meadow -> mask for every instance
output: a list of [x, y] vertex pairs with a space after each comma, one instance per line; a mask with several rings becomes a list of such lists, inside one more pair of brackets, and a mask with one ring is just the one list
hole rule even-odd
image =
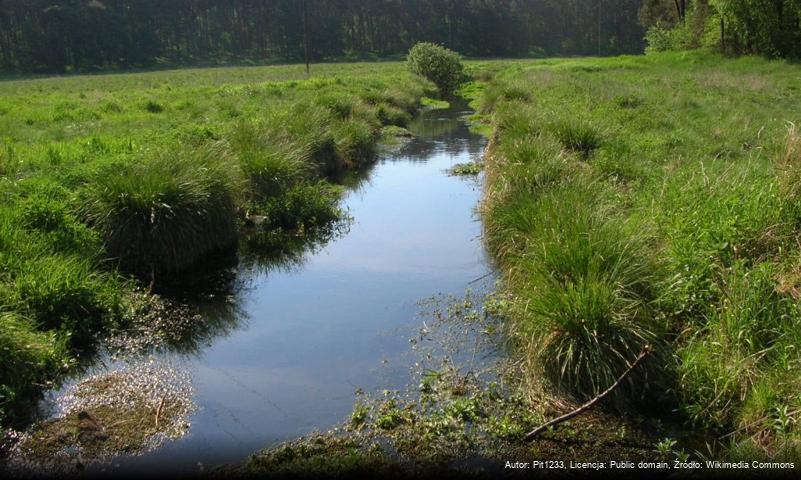
[[437, 94], [433, 84], [407, 73], [402, 62], [373, 64], [337, 64], [316, 66], [310, 78], [301, 66], [199, 69], [109, 75], [57, 77], [0, 82], [0, 359], [0, 417], [5, 425], [22, 420], [29, 400], [77, 366], [80, 359], [89, 356], [100, 337], [159, 304], [159, 289], [165, 279], [175, 278], [217, 252], [235, 251], [242, 238], [254, 231], [299, 238], [343, 218], [338, 203], [342, 189], [334, 179], [371, 161], [382, 135], [400, 132], [418, 111], [425, 96]]
[[795, 125], [801, 120], [801, 66], [753, 57], [730, 59], [704, 52], [674, 52], [637, 57], [549, 60], [511, 65], [498, 71], [493, 80], [474, 93], [483, 120], [494, 128], [494, 142], [486, 160], [485, 239], [503, 276], [503, 291], [511, 297], [505, 308], [516, 353], [523, 364], [529, 393], [543, 386], [576, 403], [590, 399], [608, 387], [647, 346], [654, 350], [649, 359], [618, 389], [606, 407], [633, 416], [643, 415], [677, 421], [714, 444], [721, 441], [731, 456], [797, 456], [800, 437], [796, 426], [801, 406], [798, 371], [801, 334], [799, 230], [801, 215], [801, 133]]

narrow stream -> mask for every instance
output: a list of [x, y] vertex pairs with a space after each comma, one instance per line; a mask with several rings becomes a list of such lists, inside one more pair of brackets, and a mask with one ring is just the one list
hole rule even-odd
[[[197, 348], [156, 353], [156, 358], [140, 360], [166, 364], [186, 373], [191, 380], [196, 410], [189, 419], [189, 434], [143, 456], [115, 459], [114, 466], [126, 470], [192, 472], [204, 466], [240, 462], [252, 453], [271, 444], [329, 428], [343, 421], [352, 410], [355, 390], [398, 389], [410, 382], [409, 337], [420, 324], [418, 302], [435, 294], [462, 295], [471, 282], [485, 275], [489, 268], [479, 236], [482, 231], [475, 210], [481, 193], [477, 182], [446, 175], [446, 168], [479, 158], [486, 140], [470, 132], [462, 117], [467, 113], [462, 105], [450, 109], [426, 111], [411, 128], [417, 137], [380, 159], [348, 193], [343, 203], [354, 220], [347, 233], [286, 262], [265, 261], [245, 254], [235, 271], [236, 286], [229, 297], [208, 302], [205, 315], [224, 326]], [[89, 376], [119, 367], [118, 363], [107, 361], [90, 369]]]

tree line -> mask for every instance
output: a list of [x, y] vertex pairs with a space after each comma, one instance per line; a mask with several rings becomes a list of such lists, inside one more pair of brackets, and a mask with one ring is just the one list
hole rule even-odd
[[641, 24], [648, 29], [647, 36], [649, 47], [654, 50], [666, 50], [704, 48], [718, 49], [730, 54], [755, 54], [764, 56], [797, 58], [801, 57], [801, 0], [645, 0], [640, 13]]
[[403, 54], [418, 41], [437, 42], [470, 57], [500, 57], [642, 53], [644, 30], [637, 16], [643, 0], [168, 0], [0, 0], [0, 71], [7, 73], [55, 73], [190, 64], [194, 65], [303, 60], [305, 53], [303, 32], [307, 32], [309, 55], [313, 61], [354, 58], [384, 57]]

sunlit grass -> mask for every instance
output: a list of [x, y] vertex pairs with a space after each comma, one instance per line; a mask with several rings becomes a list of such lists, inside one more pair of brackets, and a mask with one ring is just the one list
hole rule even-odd
[[799, 66], [749, 57], [731, 60], [704, 53], [673, 53], [637, 58], [547, 60], [501, 70], [485, 87], [481, 109], [496, 127], [498, 137], [487, 165], [487, 192], [483, 206], [488, 245], [500, 264], [506, 289], [515, 296], [509, 310], [516, 339], [534, 382], [543, 376], [565, 392], [585, 398], [610, 385], [646, 342], [661, 346], [663, 355], [648, 360], [644, 375], [618, 394], [631, 401], [649, 393], [683, 414], [687, 422], [719, 432], [733, 432], [738, 450], [757, 439], [767, 451], [797, 444], [798, 401], [792, 373], [801, 360], [794, 344], [801, 336], [798, 228], [799, 140], [793, 125], [801, 119]]

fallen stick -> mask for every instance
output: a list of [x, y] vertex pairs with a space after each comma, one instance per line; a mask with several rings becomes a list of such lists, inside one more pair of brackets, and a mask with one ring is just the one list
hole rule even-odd
[[615, 383], [588, 402], [576, 409], [566, 414], [545, 423], [526, 434], [523, 440], [527, 442], [533, 440], [543, 432], [549, 428], [571, 419], [586, 411], [602, 400], [616, 389], [642, 362], [652, 351], [650, 345], [646, 345], [643, 350], [627, 370], [619, 377]]
[[165, 395], [163, 395], [155, 413], [155, 427], [158, 428], [159, 426], [159, 421], [162, 411], [166, 397], [166, 393]]
[[469, 282], [468, 281], [468, 285], [471, 285], [480, 281], [488, 277], [489, 277], [495, 273], [494, 271], [493, 271], [488, 272], [488, 273]]

